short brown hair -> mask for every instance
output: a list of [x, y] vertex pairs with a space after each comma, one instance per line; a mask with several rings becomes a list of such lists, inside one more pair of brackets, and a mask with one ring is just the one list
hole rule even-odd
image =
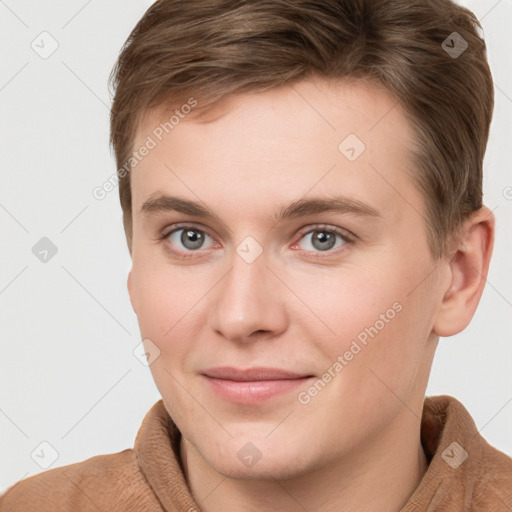
[[[483, 29], [473, 12], [447, 0], [158, 0], [149, 8], [128, 37], [110, 76], [110, 85], [115, 91], [111, 112], [111, 144], [115, 151], [125, 232], [130, 253], [132, 242], [132, 202], [129, 172], [119, 173], [132, 156], [135, 135], [142, 117], [149, 109], [172, 102], [176, 105], [193, 95], [204, 107], [233, 94], [261, 91], [313, 77], [332, 79], [361, 79], [383, 87], [395, 97], [410, 121], [415, 137], [411, 153], [415, 166], [411, 175], [426, 199], [429, 244], [435, 259], [446, 253], [448, 235], [453, 234], [470, 214], [482, 206], [482, 169], [494, 104], [493, 81], [487, 60], [485, 43], [478, 31]], [[455, 47], [455, 40], [465, 50], [458, 56], [448, 50]]]

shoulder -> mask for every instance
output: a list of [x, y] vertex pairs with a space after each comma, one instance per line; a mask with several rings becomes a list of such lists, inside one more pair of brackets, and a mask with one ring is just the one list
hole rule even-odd
[[475, 484], [472, 494], [472, 504], [475, 510], [493, 510], [493, 507], [504, 505], [508, 507], [512, 507], [512, 458], [490, 445], [483, 439], [480, 445], [480, 450], [474, 450], [473, 456], [478, 462], [472, 466], [477, 468], [474, 480]]
[[0, 498], [0, 511], [5, 512], [25, 512], [37, 510], [39, 512], [53, 512], [113, 510], [125, 511], [149, 508], [160, 509], [137, 463], [136, 454], [132, 448], [116, 453], [96, 456], [84, 461], [46, 471], [23, 480], [10, 487]]
[[[455, 398], [444, 395], [426, 398], [422, 424], [422, 440], [426, 441], [427, 450], [434, 451], [434, 459], [432, 465], [442, 482], [439, 488], [439, 492], [446, 495], [450, 503], [455, 503], [459, 510], [463, 501], [465, 510], [476, 511], [505, 510], [504, 506], [512, 507], [512, 458], [492, 445], [482, 436], [468, 410]], [[455, 490], [460, 489], [460, 494]]]

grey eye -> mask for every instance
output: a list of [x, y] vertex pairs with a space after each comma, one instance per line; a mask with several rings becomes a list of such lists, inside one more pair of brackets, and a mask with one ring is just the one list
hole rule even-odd
[[194, 228], [181, 228], [172, 232], [168, 235], [170, 240], [173, 245], [181, 245], [187, 250], [192, 251], [206, 247], [202, 247], [207, 237], [211, 240], [211, 237], [202, 231]]
[[[340, 247], [346, 243], [346, 240], [339, 234], [335, 232], [325, 229], [317, 229], [309, 232], [304, 235], [301, 241], [309, 238], [309, 245], [313, 247], [313, 250], [316, 250], [322, 252], [328, 251], [334, 248]], [[336, 240], [338, 239], [342, 242], [338, 244], [336, 246]], [[305, 250], [312, 250], [306, 247]]]

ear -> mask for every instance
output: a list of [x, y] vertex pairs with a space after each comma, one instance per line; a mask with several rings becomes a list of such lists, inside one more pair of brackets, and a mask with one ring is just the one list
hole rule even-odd
[[132, 274], [133, 269], [130, 269], [129, 274], [128, 272], [127, 285], [128, 293], [129, 295], [132, 308], [137, 315], [137, 309], [135, 305], [134, 295], [132, 279], [133, 279]]
[[473, 317], [481, 297], [486, 281], [494, 243], [495, 223], [495, 218], [492, 212], [486, 207], [482, 207], [473, 214], [464, 224], [461, 235], [455, 243], [455, 247], [450, 254], [451, 258], [449, 264], [451, 276], [451, 282], [442, 300], [434, 325], [433, 330], [438, 336], [445, 337], [454, 335], [465, 329]]

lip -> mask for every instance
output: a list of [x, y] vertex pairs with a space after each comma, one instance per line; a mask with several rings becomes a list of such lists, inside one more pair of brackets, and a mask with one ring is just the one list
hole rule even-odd
[[239, 404], [254, 405], [291, 391], [313, 377], [311, 374], [305, 375], [274, 368], [261, 367], [246, 369], [238, 369], [230, 367], [218, 367], [209, 369], [202, 374], [211, 389], [222, 399]]

